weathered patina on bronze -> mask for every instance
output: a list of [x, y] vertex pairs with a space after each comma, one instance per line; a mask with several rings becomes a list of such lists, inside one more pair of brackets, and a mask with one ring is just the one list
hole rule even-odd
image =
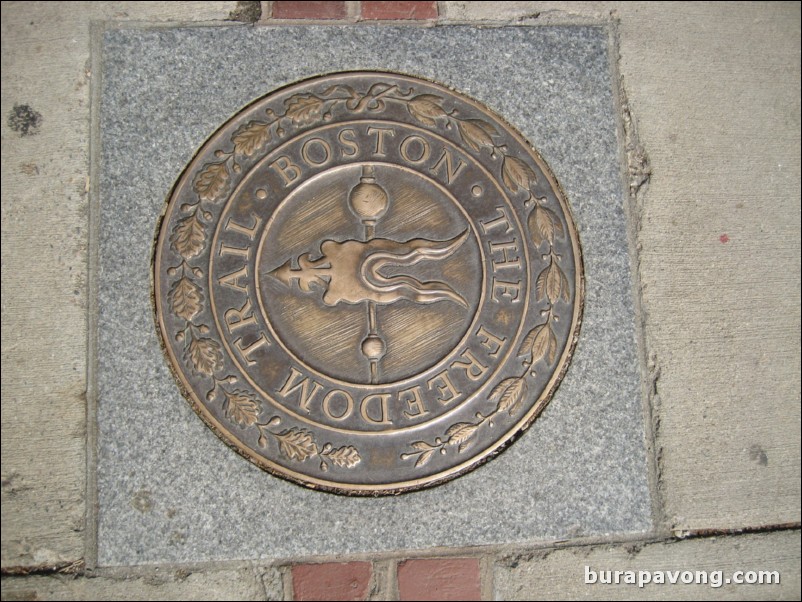
[[568, 366], [578, 334], [582, 308], [582, 267], [579, 241], [563, 191], [542, 159], [512, 127], [479, 103], [432, 82], [391, 73], [349, 72], [306, 80], [271, 93], [242, 110], [205, 143], [178, 180], [168, 200], [157, 235], [153, 273], [156, 319], [166, 356], [181, 389], [199, 415], [227, 443], [261, 468], [306, 486], [349, 494], [397, 493], [440, 483], [470, 470], [497, 453], [536, 418], [551, 397]]

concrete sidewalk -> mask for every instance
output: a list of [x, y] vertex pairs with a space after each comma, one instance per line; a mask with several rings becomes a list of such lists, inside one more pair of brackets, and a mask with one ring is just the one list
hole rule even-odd
[[[476, 576], [476, 594], [486, 599], [606, 597], [799, 598], [800, 594], [800, 12], [798, 3], [767, 4], [567, 2], [311, 3], [193, 2], [45, 3], [2, 2], [2, 598], [183, 598], [302, 599], [306, 562], [349, 561], [360, 597], [407, 599], [407, 583], [440, 583], [408, 558], [464, 558], [470, 561], [448, 569]], [[452, 24], [539, 27], [570, 24], [602, 26], [608, 32], [621, 78], [620, 139], [630, 187], [626, 210], [633, 256], [643, 372], [642, 384], [653, 527], [644, 532], [640, 526], [582, 537], [515, 537], [489, 545], [452, 548], [422, 544], [376, 553], [315, 555], [271, 554], [269, 540], [257, 562], [185, 560], [153, 566], [98, 567], [94, 472], [95, 408], [87, 405], [87, 388], [94, 378], [92, 355], [97, 291], [86, 287], [97, 266], [97, 247], [90, 243], [90, 202], [98, 181], [90, 181], [92, 116], [100, 93], [92, 67], [102, 31], [121, 26], [288, 27], [316, 21], [332, 27], [397, 24], [400, 17], [409, 28]], [[652, 586], [648, 588], [584, 586], [583, 571], [586, 565], [603, 570], [777, 570], [783, 576], [780, 586]], [[133, 492], [132, 504], [149, 504], [149, 494]]]

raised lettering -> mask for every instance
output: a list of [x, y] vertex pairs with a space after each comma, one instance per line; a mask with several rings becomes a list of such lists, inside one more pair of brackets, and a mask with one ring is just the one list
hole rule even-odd
[[500, 338], [486, 330], [481, 324], [476, 334], [480, 339], [480, 344], [484, 347], [489, 350], [488, 356], [492, 357], [496, 357], [507, 338]]
[[[301, 154], [303, 159], [308, 165], [317, 166], [325, 165], [331, 158], [331, 148], [327, 141], [320, 138], [311, 138], [302, 144]], [[315, 160], [313, 155], [317, 154], [313, 148], [311, 148], [313, 144], [322, 150], [322, 160]]]
[[256, 361], [250, 359], [250, 356], [255, 350], [269, 344], [263, 333], [261, 333], [258, 339], [252, 343], [244, 347], [242, 342], [242, 338], [235, 340], [234, 344], [240, 352], [248, 365], [252, 365], [256, 364]]
[[301, 168], [297, 165], [291, 162], [287, 156], [280, 156], [268, 166], [278, 172], [284, 183], [284, 187], [288, 187], [301, 176]]
[[253, 315], [250, 300], [248, 299], [242, 307], [241, 309], [232, 308], [226, 311], [224, 315], [225, 321], [228, 327], [229, 334], [234, 332], [234, 331], [246, 326], [256, 323], [256, 319]]
[[[360, 404], [360, 414], [365, 421], [371, 424], [392, 424], [388, 417], [388, 405], [391, 394], [373, 394], [363, 398]], [[370, 404], [375, 401], [379, 401], [380, 417], [378, 418], [370, 417]]]
[[[238, 270], [227, 275], [223, 276], [218, 279], [219, 284], [223, 285], [238, 291], [247, 293], [248, 265]], [[246, 278], [246, 285], [244, 286], [239, 282], [240, 278]]]
[[376, 135], [376, 145], [374, 154], [378, 156], [386, 156], [385, 145], [385, 136], [394, 137], [396, 132], [390, 128], [379, 128], [371, 126], [367, 128], [367, 135]]
[[491, 242], [489, 243], [491, 254], [494, 254], [500, 250], [503, 260], [497, 262], [495, 257], [492, 258], [494, 272], [504, 269], [518, 269], [522, 266], [520, 260], [517, 254], [518, 252], [517, 242], [515, 240], [497, 243]]
[[[343, 420], [349, 416], [352, 412], [354, 407], [354, 401], [352, 396], [345, 391], [335, 389], [327, 393], [322, 402], [322, 410], [328, 417], [334, 420]], [[331, 405], [338, 396], [345, 400], [345, 408], [341, 413], [335, 414], [332, 410]]]
[[247, 236], [252, 242], [255, 238], [256, 232], [261, 224], [262, 219], [253, 214], [252, 215], [253, 226], [249, 227], [238, 223], [233, 220], [233, 218], [229, 218], [226, 223], [225, 228], [226, 231], [231, 231], [243, 234]]
[[483, 365], [473, 355], [470, 350], [466, 350], [460, 355], [465, 360], [464, 362], [456, 360], [451, 363], [451, 367], [465, 370], [467, 376], [470, 380], [475, 381], [481, 380], [488, 371], [488, 367]]
[[411, 418], [424, 415], [428, 413], [423, 403], [421, 389], [418, 385], [409, 389], [403, 390], [399, 392], [398, 397], [401, 402], [406, 401], [409, 410], [415, 410], [414, 414], [405, 410], [403, 411], [404, 417]]
[[444, 406], [450, 402], [455, 400], [462, 394], [451, 381], [447, 371], [443, 371], [427, 381], [427, 385], [430, 390], [437, 390], [438, 394], [437, 400]]
[[512, 231], [508, 216], [504, 207], [499, 206], [495, 209], [500, 216], [494, 219], [486, 221], [480, 221], [481, 226], [484, 233], [487, 234], [489, 231], [502, 226], [505, 228], [504, 233], [508, 233]]
[[219, 251], [219, 256], [230, 255], [240, 256], [247, 258], [249, 254], [249, 248], [230, 247], [222, 242]]
[[442, 166], [445, 166], [445, 179], [447, 184], [450, 184], [466, 166], [460, 157], [455, 168], [453, 164], [454, 162], [453, 155], [445, 148], [440, 158], [434, 166], [430, 170], [431, 173], [436, 174]]
[[[341, 157], [352, 157], [358, 154], [359, 148], [355, 138], [356, 136], [356, 131], [351, 128], [345, 128], [338, 133], [338, 140], [344, 148], [341, 149]], [[352, 152], [345, 152], [347, 148]], [[347, 133], [349, 137], [345, 137]]]
[[[297, 382], [303, 374], [291, 366], [291, 373], [286, 382], [278, 392], [284, 399], [295, 392], [299, 392], [299, 407], [308, 413], [309, 411], [309, 405], [316, 395], [323, 388], [320, 384], [308, 378], [304, 378]], [[311, 391], [309, 390], [311, 385]]]
[[[400, 152], [403, 158], [407, 161], [414, 164], [422, 163], [429, 159], [431, 150], [428, 142], [420, 136], [416, 135], [410, 135], [403, 140], [400, 146]], [[410, 148], [414, 143], [418, 143], [411, 149]], [[418, 154], [415, 158], [412, 153]]]
[[492, 299], [496, 302], [502, 302], [501, 297], [506, 297], [509, 302], [514, 303], [520, 302], [520, 280], [514, 283], [500, 280], [494, 277], [492, 287]]

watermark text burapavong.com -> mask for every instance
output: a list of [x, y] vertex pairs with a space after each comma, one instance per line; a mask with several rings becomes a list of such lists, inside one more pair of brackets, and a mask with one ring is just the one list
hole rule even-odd
[[584, 580], [585, 584], [633, 585], [642, 588], [649, 584], [694, 585], [707, 585], [715, 589], [727, 584], [747, 585], [757, 585], [780, 584], [780, 571], [758, 570], [737, 570], [725, 576], [724, 571], [720, 570], [707, 571], [703, 570], [617, 570], [595, 569], [585, 565], [584, 570]]

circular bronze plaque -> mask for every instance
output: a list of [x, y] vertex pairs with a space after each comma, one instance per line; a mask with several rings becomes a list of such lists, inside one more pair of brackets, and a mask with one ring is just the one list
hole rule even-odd
[[154, 297], [158, 328], [171, 369], [194, 409], [223, 440], [261, 468], [307, 486], [352, 494], [396, 493], [439, 483], [465, 472], [493, 456], [533, 421], [548, 401], [565, 372], [577, 338], [582, 308], [582, 267], [579, 240], [562, 190], [541, 157], [508, 124], [477, 102], [434, 83], [396, 74], [354, 71], [315, 78], [278, 90], [256, 101], [222, 126], [201, 148], [174, 186], [160, 225], [154, 257]]

